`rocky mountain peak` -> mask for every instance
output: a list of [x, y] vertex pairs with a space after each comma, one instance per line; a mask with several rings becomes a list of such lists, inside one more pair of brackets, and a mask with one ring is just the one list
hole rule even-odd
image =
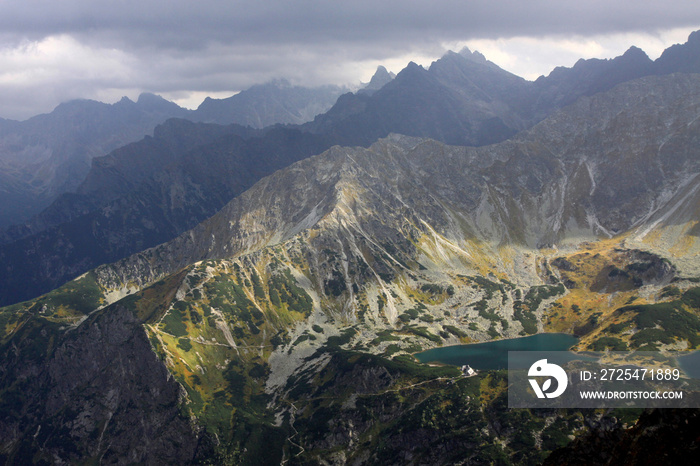
[[206, 98], [190, 117], [193, 121], [222, 124], [229, 124], [233, 123], [258, 129], [279, 123], [284, 124], [301, 124], [312, 120], [316, 115], [321, 114], [330, 109], [337, 99], [347, 89], [332, 85], [313, 87], [305, 87], [291, 84], [287, 79], [282, 78], [273, 80], [263, 84], [255, 85], [230, 97], [222, 99]]
[[115, 104], [120, 105], [127, 105], [135, 103], [131, 100], [131, 99], [126, 96], [124, 96]]
[[370, 81], [362, 90], [365, 91], [376, 91], [395, 78], [396, 74], [392, 72], [390, 73], [384, 66], [380, 65], [375, 72]]
[[152, 112], [161, 112], [168, 115], [186, 115], [187, 111], [183, 108], [173, 102], [169, 101], [158, 95], [151, 93], [141, 93], [136, 102], [137, 105], [144, 110]]
[[644, 59], [649, 60], [649, 58], [647, 54], [641, 48], [634, 46], [632, 46], [622, 55], [623, 57], [632, 58]]
[[674, 72], [700, 73], [700, 31], [695, 31], [690, 34], [687, 42], [683, 44], [676, 44], [666, 49], [658, 59], [654, 63], [657, 74], [664, 74]]
[[406, 73], [413, 73], [421, 71], [425, 71], [425, 70], [422, 65], [420, 65], [412, 61], [410, 61], [407, 65], [397, 76], [398, 76], [405, 72]]
[[471, 61], [479, 63], [486, 63], [487, 61], [486, 57], [478, 51], [474, 51], [472, 52], [469, 48], [465, 46], [457, 53], [461, 56]]

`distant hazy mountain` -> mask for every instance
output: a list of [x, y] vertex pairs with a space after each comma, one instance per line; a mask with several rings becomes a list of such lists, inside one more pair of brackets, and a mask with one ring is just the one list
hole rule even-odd
[[[126, 98], [112, 105], [86, 100], [78, 100], [59, 105], [53, 112], [21, 122], [0, 119], [0, 230], [18, 223], [19, 231], [32, 231], [35, 227], [29, 225], [24, 229], [21, 224], [50, 204], [61, 194], [74, 191], [87, 175], [92, 159], [109, 153], [115, 149], [152, 133], [155, 126], [173, 117], [227, 125], [234, 123], [255, 128], [281, 123], [302, 123], [312, 120], [314, 116], [327, 110], [346, 89], [335, 86], [324, 86], [313, 88], [293, 86], [282, 79], [253, 87], [227, 99], [206, 99], [196, 111], [189, 111], [154, 94], [142, 94], [135, 103]], [[8, 236], [17, 236], [16, 231]], [[138, 176], [136, 168], [132, 173]]]
[[283, 79], [255, 86], [227, 99], [206, 99], [196, 111], [190, 112], [151, 94], [143, 94], [136, 103], [126, 99], [112, 105], [89, 101], [75, 101], [60, 105], [53, 112], [21, 122], [0, 119], [0, 229], [23, 222], [51, 203], [60, 194], [75, 190], [88, 172], [91, 159], [150, 133], [156, 125], [171, 117], [181, 117], [198, 121], [225, 124], [233, 123], [258, 128], [274, 124], [302, 124], [331, 109], [304, 128], [309, 131], [335, 134], [339, 143], [366, 145], [392, 132], [433, 138], [453, 144], [480, 145], [500, 141], [546, 117], [552, 110], [571, 103], [578, 97], [603, 91], [628, 80], [652, 74], [666, 74], [674, 72], [700, 72], [700, 37], [694, 32], [686, 43], [670, 47], [654, 63], [640, 50], [633, 47], [620, 57], [610, 60], [580, 60], [572, 69], [558, 68], [531, 84], [502, 70], [479, 54], [464, 50], [458, 54], [450, 52], [426, 70], [410, 65], [397, 81], [381, 66], [366, 88], [354, 95], [347, 94], [335, 102], [346, 89], [334, 86], [310, 88], [291, 85]]
[[187, 118], [197, 121], [222, 124], [229, 124], [233, 123], [258, 129], [275, 124], [300, 124], [311, 120], [317, 115], [323, 113], [329, 109], [346, 89], [338, 86], [303, 87], [291, 85], [287, 80], [276, 80], [263, 84], [254, 86], [231, 97], [223, 99], [206, 98], [198, 108]]
[[[507, 409], [507, 376], [492, 370], [467, 379], [455, 368], [417, 365], [409, 355], [431, 347], [553, 331], [576, 333], [580, 348], [692, 348], [700, 345], [700, 274], [697, 214], [700, 204], [699, 133], [700, 75], [679, 74], [640, 78], [576, 101], [508, 141], [481, 147], [451, 146], [429, 139], [392, 135], [366, 147], [335, 147], [262, 178], [209, 219], [171, 241], [94, 270], [41, 298], [0, 310], [0, 453], [7, 462], [48, 461], [74, 463], [91, 457], [113, 462], [218, 462], [276, 464], [293, 457], [300, 463], [382, 464], [411, 461], [422, 464], [497, 463], [538, 464], [577, 434], [585, 452], [585, 433], [621, 420], [595, 411]], [[213, 167], [232, 175], [244, 169], [230, 161], [236, 147], [260, 147], [257, 156], [274, 152], [263, 144], [273, 135], [291, 148], [315, 137], [280, 128], [259, 139], [233, 137], [226, 157], [189, 152], [208, 185]], [[146, 196], [131, 201], [141, 222], [154, 219], [158, 211], [144, 211]], [[163, 185], [183, 193], [174, 177]], [[81, 246], [67, 243], [65, 232], [62, 251]], [[640, 419], [639, 428], [649, 428], [649, 419]], [[111, 221], [107, 211], [99, 223]]]
[[363, 93], [370, 94], [380, 89], [396, 77], [395, 73], [391, 72], [391, 73], [383, 66], [379, 66], [369, 82], [363, 88], [358, 91], [358, 93]]
[[611, 59], [581, 59], [571, 68], [557, 67], [546, 77], [542, 76], [535, 81], [534, 85], [537, 95], [537, 99], [533, 105], [533, 110], [538, 115], [545, 115], [553, 108], [557, 108], [571, 103], [581, 96], [588, 96], [611, 88], [617, 84], [656, 73], [654, 63], [640, 48], [632, 47], [621, 56]]
[[[0, 247], [0, 301], [7, 303], [26, 299], [54, 288], [69, 279], [105, 262], [112, 262], [133, 253], [168, 240], [189, 229], [214, 214], [231, 199], [248, 188], [259, 179], [298, 160], [323, 151], [330, 145], [322, 137], [284, 128], [270, 130], [263, 138], [255, 137], [241, 138], [239, 126], [226, 127], [173, 120], [155, 130], [156, 137], [145, 139], [96, 162], [99, 168], [92, 171], [79, 193], [64, 196], [39, 217], [51, 226], [43, 228], [37, 223], [37, 232]], [[137, 167], [144, 171], [137, 176]]]
[[196, 124], [187, 120], [171, 119], [153, 129], [153, 136], [147, 136], [140, 141], [125, 145], [104, 156], [93, 158], [92, 167], [81, 184], [73, 192], [65, 193], [41, 212], [22, 224], [8, 228], [0, 236], [1, 243], [7, 243], [42, 231], [48, 228], [68, 221], [103, 207], [109, 202], [128, 194], [138, 187], [143, 181], [156, 174], [181, 161], [185, 154], [196, 147], [211, 143], [226, 135], [235, 135], [247, 137], [257, 132], [233, 125]]
[[152, 132], [154, 127], [168, 118], [185, 116], [187, 111], [153, 94], [142, 94], [136, 103], [126, 98], [114, 104], [107, 104], [86, 100], [73, 101], [60, 105], [51, 113], [37, 116], [21, 122], [0, 119], [0, 228], [23, 221], [47, 206], [61, 193], [74, 190], [87, 174], [92, 158], [103, 155], [125, 144], [139, 139]]

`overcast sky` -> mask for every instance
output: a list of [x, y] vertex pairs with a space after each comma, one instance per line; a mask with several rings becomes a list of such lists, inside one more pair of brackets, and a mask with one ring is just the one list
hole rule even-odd
[[51, 0], [0, 0], [0, 117], [20, 119], [51, 111], [58, 103], [75, 98], [89, 98], [112, 103], [125, 95], [135, 99], [142, 91], [155, 92], [184, 106], [195, 107], [205, 96], [226, 97], [238, 91], [275, 78], [286, 78], [298, 85], [367, 83], [378, 64], [398, 73], [411, 59], [426, 67], [449, 49], [458, 50], [465, 46], [478, 51], [503, 68], [531, 80], [557, 66], [571, 66], [579, 58], [612, 58], [636, 44], [654, 60], [669, 45], [685, 42], [690, 31], [700, 29], [700, 3], [696, 0], [463, 0], [355, 0], [351, 2], [312, 0], [197, 0]]

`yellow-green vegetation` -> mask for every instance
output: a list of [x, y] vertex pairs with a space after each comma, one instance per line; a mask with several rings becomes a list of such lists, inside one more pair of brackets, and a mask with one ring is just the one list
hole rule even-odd
[[175, 298], [176, 292], [182, 281], [191, 268], [186, 268], [176, 273], [168, 276], [156, 282], [140, 291], [140, 292], [122, 299], [121, 303], [131, 309], [139, 320], [147, 323], [151, 323], [158, 319], [163, 315]]
[[[294, 323], [306, 319], [313, 310], [313, 301], [306, 291], [298, 285], [290, 269], [272, 255], [265, 255], [269, 262], [260, 264], [258, 269], [240, 261], [209, 261], [197, 264], [154, 284], [124, 301], [144, 321], [153, 347], [188, 393], [188, 409], [222, 444], [222, 451], [240, 453], [239, 445], [249, 445], [253, 436], [275, 435], [274, 420], [266, 410], [268, 398], [264, 391], [265, 381], [270, 370], [267, 361], [275, 347], [288, 343], [287, 331]], [[317, 338], [312, 334], [306, 334], [306, 338]], [[322, 328], [318, 326], [317, 333], [322, 333]]]
[[[678, 299], [668, 302], [624, 306], [616, 310], [616, 314], [628, 319], [638, 331], [629, 337], [629, 345], [634, 348], [642, 350], [658, 350], [658, 344], [672, 344], [677, 341], [684, 341], [688, 343], [688, 348], [697, 348], [700, 343], [700, 318], [696, 315], [700, 310], [700, 288], [695, 287], [688, 290]], [[620, 324], [615, 324], [615, 327], [608, 329], [612, 331], [620, 329]]]
[[551, 266], [557, 270], [568, 291], [566, 295], [556, 301], [545, 321], [545, 330], [584, 334], [591, 330], [590, 319], [595, 313], [599, 313], [596, 322], [609, 316], [615, 308], [624, 305], [630, 298], [638, 293], [635, 288], [623, 289], [619, 288], [628, 288], [628, 279], [615, 285], [615, 289], [605, 290], [601, 287], [606, 274], [625, 267], [627, 261], [619, 240], [602, 240], [597, 242], [583, 243], [577, 251], [571, 254], [556, 257], [551, 262]]
[[[551, 260], [550, 265], [557, 271], [563, 285], [567, 286], [567, 293], [553, 304], [545, 318], [545, 329], [551, 331], [562, 331], [582, 336], [578, 347], [596, 350], [623, 350], [630, 349], [659, 350], [668, 345], [679, 348], [693, 348], [700, 344], [700, 307], [692, 280], [675, 278], [673, 265], [666, 260], [647, 252], [625, 248], [621, 238], [582, 244], [578, 251], [565, 255], [560, 255]], [[659, 283], [654, 293], [648, 288], [640, 292], [644, 283]], [[663, 286], [671, 280], [674, 284]]]
[[449, 297], [455, 295], [455, 290], [453, 285], [449, 285], [445, 286], [431, 283], [420, 285], [419, 290], [415, 290], [414, 297], [423, 303], [436, 305], [441, 304]]
[[507, 378], [502, 373], [496, 372], [487, 372], [484, 376], [480, 377], [480, 400], [482, 404], [491, 404], [494, 400], [500, 396], [503, 396], [507, 394]]
[[0, 336], [3, 342], [11, 337], [18, 327], [32, 317], [38, 317], [45, 321], [68, 326], [76, 323], [87, 314], [104, 305], [104, 289], [97, 283], [94, 273], [89, 272], [49, 293], [32, 300], [6, 307], [0, 310]]
[[516, 300], [513, 305], [514, 309], [514, 319], [520, 321], [523, 327], [524, 333], [531, 335], [537, 333], [537, 325], [538, 321], [535, 313], [539, 308], [543, 300], [564, 294], [566, 290], [563, 284], [555, 285], [544, 285], [532, 287], [528, 290], [522, 300]]

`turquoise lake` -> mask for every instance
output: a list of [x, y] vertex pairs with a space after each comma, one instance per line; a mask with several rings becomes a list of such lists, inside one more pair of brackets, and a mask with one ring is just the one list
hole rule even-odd
[[[469, 365], [476, 370], [496, 370], [508, 368], [508, 351], [561, 352], [556, 354], [542, 354], [543, 358], [547, 357], [552, 363], [563, 364], [572, 360], [588, 359], [595, 360], [584, 354], [578, 354], [567, 351], [577, 343], [577, 338], [569, 334], [557, 333], [544, 333], [526, 337], [493, 341], [475, 344], [450, 346], [431, 349], [414, 355], [420, 362], [426, 363], [433, 362], [458, 366]], [[686, 354], [680, 354], [677, 360], [682, 370], [691, 378], [700, 379], [700, 351], [694, 351]], [[534, 355], [529, 355], [521, 364], [516, 360], [511, 361], [511, 367], [527, 368], [531, 362]]]
[[[508, 369], [508, 351], [566, 351], [577, 343], [577, 338], [569, 334], [557, 333], [543, 333], [526, 337], [493, 341], [475, 344], [450, 346], [431, 349], [414, 355], [422, 363], [435, 362], [459, 366], [469, 364], [472, 368], [480, 370]], [[580, 358], [572, 352], [570, 360]], [[567, 360], [560, 360], [556, 363], [563, 363]]]
[[692, 353], [678, 357], [677, 359], [681, 368], [687, 375], [695, 379], [700, 379], [700, 351], [694, 351]]

